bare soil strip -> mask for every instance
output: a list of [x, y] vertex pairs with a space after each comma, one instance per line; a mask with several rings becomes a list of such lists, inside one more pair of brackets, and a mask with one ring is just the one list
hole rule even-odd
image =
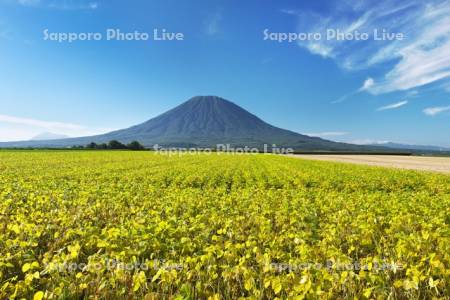
[[382, 155], [308, 155], [302, 155], [289, 155], [298, 158], [316, 160], [331, 161], [351, 163], [387, 167], [407, 169], [450, 173], [450, 157], [430, 157], [408, 156]]

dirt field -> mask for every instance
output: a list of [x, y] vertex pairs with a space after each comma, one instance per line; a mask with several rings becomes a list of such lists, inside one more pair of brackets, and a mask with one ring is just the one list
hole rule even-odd
[[384, 155], [291, 155], [298, 158], [316, 160], [333, 161], [351, 163], [368, 165], [399, 168], [418, 170], [441, 172], [446, 173], [450, 173], [450, 157], [426, 157], [406, 156]]

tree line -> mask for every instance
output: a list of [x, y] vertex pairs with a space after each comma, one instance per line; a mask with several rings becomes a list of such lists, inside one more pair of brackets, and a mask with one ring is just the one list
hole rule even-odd
[[102, 149], [121, 150], [119, 149], [128, 150], [145, 150], [145, 147], [137, 141], [133, 141], [131, 142], [132, 143], [124, 144], [116, 140], [112, 140], [107, 143], [104, 143], [98, 144], [94, 142], [89, 143], [89, 144], [82, 148], [89, 149]]

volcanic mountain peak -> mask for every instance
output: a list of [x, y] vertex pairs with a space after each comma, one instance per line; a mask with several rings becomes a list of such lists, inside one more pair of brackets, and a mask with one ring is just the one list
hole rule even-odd
[[192, 102], [220, 102], [222, 101], [232, 103], [232, 102], [218, 96], [212, 95], [198, 95], [200, 96], [195, 96], [186, 101], [185, 103]]
[[311, 137], [272, 126], [234, 103], [217, 96], [196, 96], [168, 111], [143, 123], [124, 129], [96, 136], [45, 141], [5, 143], [0, 146], [13, 147], [64, 147], [76, 145], [85, 145], [91, 142], [103, 143], [115, 140], [126, 143], [136, 140], [148, 147], [155, 145], [172, 146], [194, 145], [201, 147], [215, 147], [219, 144], [227, 144], [238, 147], [256, 147], [261, 148], [265, 145], [275, 144], [281, 147], [289, 147], [300, 150], [357, 150], [366, 149], [366, 147], [340, 143], [325, 140], [315, 137]]

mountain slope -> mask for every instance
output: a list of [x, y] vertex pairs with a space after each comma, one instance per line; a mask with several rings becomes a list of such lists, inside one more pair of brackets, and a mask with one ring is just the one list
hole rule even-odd
[[380, 147], [361, 146], [334, 142], [315, 137], [311, 137], [275, 127], [269, 124], [230, 101], [214, 96], [197, 96], [166, 112], [141, 124], [128, 128], [96, 136], [45, 141], [0, 143], [0, 147], [65, 147], [77, 145], [85, 145], [91, 142], [102, 143], [115, 140], [125, 143], [137, 140], [148, 147], [158, 144], [164, 146], [193, 146], [214, 148], [219, 144], [229, 144], [233, 147], [256, 147], [261, 148], [267, 143], [270, 147], [273, 143], [280, 147], [289, 147], [299, 150], [351, 150], [355, 151], [380, 150]]

